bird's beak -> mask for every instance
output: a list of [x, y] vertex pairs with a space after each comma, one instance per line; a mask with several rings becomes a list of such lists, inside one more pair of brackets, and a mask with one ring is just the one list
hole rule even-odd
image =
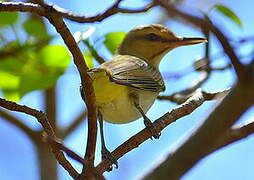
[[180, 46], [191, 45], [200, 43], [204, 43], [208, 42], [207, 39], [203, 38], [191, 38], [179, 37], [176, 42], [177, 45]]

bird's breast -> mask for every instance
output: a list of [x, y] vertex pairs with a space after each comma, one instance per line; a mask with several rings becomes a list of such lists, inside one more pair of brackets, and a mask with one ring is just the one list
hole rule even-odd
[[103, 119], [111, 123], [118, 123], [116, 124], [127, 123], [133, 121], [141, 117], [141, 113], [138, 111], [134, 105], [133, 98], [130, 97], [131, 94], [136, 94], [139, 98], [139, 103], [145, 114], [150, 108], [160, 92], [155, 92], [142, 90], [135, 88], [122, 85], [111, 82], [105, 71], [98, 71], [90, 74], [93, 80], [93, 85], [96, 99], [96, 103], [98, 108], [102, 114]]
[[[121, 124], [124, 123], [128, 123], [138, 119], [138, 118], [142, 117], [141, 114], [134, 105], [133, 99], [129, 97], [131, 96], [130, 95], [134, 90], [139, 97], [139, 103], [141, 107], [145, 114], [148, 111], [154, 102], [158, 94], [153, 92], [147, 91], [139, 90], [129, 87], [127, 87], [126, 91], [124, 91], [121, 95], [109, 102], [98, 105], [98, 107], [102, 114], [104, 119], [105, 120], [111, 123]], [[123, 85], [118, 85], [121, 86]]]
[[94, 73], [92, 77], [93, 79], [93, 85], [95, 93], [96, 100], [97, 106], [99, 106], [106, 103], [106, 104], [115, 100], [116, 99], [117, 99], [125, 94], [126, 94], [127, 88], [128, 87], [124, 86], [118, 85], [110, 81], [108, 75], [107, 77], [106, 72], [102, 71], [103, 72], [98, 72]]

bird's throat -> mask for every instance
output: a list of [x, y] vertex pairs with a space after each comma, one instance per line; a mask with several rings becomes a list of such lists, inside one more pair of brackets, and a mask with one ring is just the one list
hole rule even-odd
[[167, 47], [163, 49], [157, 52], [156, 52], [151, 56], [147, 59], [145, 59], [148, 63], [157, 69], [159, 68], [159, 65], [162, 59], [169, 50], [169, 48]]

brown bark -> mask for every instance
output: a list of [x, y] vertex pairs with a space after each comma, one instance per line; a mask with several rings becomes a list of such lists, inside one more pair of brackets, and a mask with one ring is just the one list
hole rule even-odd
[[43, 180], [56, 180], [58, 179], [57, 170], [57, 162], [54, 156], [51, 151], [50, 147], [46, 145], [47, 144], [41, 142], [37, 142], [36, 145], [37, 151], [38, 163], [40, 171], [40, 179]]

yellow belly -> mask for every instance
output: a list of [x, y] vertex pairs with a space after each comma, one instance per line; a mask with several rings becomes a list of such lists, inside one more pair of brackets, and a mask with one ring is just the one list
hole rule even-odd
[[93, 76], [93, 84], [95, 92], [96, 102], [98, 108], [102, 114], [103, 119], [111, 123], [127, 123], [135, 120], [141, 117], [141, 113], [136, 109], [132, 100], [130, 97], [130, 94], [138, 94], [139, 98], [139, 103], [145, 114], [154, 102], [158, 94], [158, 93], [147, 91], [140, 90], [123, 85], [119, 85], [114, 83], [109, 80], [107, 75], [103, 72], [100, 72]]
[[113, 83], [110, 80], [109, 82], [108, 76], [106, 76], [105, 72], [98, 72], [94, 77], [93, 84], [95, 93], [96, 101], [97, 106], [101, 106], [101, 105], [112, 101], [120, 97], [127, 92], [127, 87]]

